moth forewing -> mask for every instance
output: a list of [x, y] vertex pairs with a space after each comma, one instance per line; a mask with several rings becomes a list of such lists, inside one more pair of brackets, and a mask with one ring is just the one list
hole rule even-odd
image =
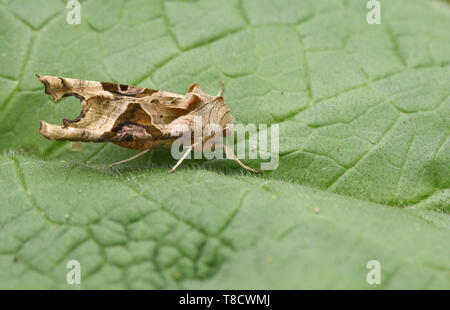
[[[232, 134], [232, 126], [235, 122], [222, 96], [223, 83], [220, 83], [220, 89], [217, 96], [205, 94], [197, 84], [191, 86], [185, 96], [169, 92], [120, 84], [81, 80], [51, 76], [36, 76], [45, 86], [45, 92], [51, 96], [55, 102], [66, 96], [75, 96], [80, 100], [82, 108], [80, 115], [75, 119], [63, 119], [63, 125], [53, 125], [41, 120], [39, 133], [49, 139], [54, 140], [92, 142], [112, 142], [122, 147], [143, 151], [130, 158], [111, 165], [114, 166], [134, 159], [144, 154], [151, 149], [163, 146], [169, 147], [182, 135], [174, 129], [180, 126], [187, 126], [192, 132], [196, 133], [196, 119], [201, 119], [200, 136], [192, 140], [191, 144], [175, 166], [168, 172], [173, 172], [196, 146], [202, 150], [205, 143], [214, 136], [211, 132], [205, 135], [204, 130], [206, 126], [214, 124], [225, 136]], [[255, 172], [260, 172], [242, 164], [225, 145], [216, 142], [216, 146], [224, 147], [228, 158], [235, 160], [245, 169]]]

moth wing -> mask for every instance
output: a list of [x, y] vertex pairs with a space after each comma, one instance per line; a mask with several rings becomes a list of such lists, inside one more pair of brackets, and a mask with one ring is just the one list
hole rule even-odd
[[175, 95], [177, 96], [170, 96], [165, 92], [158, 92], [153, 95], [141, 103], [142, 108], [151, 118], [152, 124], [162, 132], [166, 133], [169, 125], [176, 120], [188, 114], [202, 103], [202, 99], [197, 95], [193, 93], [189, 93], [185, 96]]
[[65, 78], [53, 76], [43, 76], [37, 75], [38, 79], [45, 85], [45, 92], [50, 95], [51, 95], [55, 102], [63, 97], [70, 96], [74, 96], [83, 101], [95, 96], [111, 97], [118, 96], [132, 96], [139, 97], [150, 96], [158, 91], [146, 88], [145, 88], [112, 83]]

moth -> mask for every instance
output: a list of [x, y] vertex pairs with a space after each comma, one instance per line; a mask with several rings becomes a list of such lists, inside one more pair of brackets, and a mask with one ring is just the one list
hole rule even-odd
[[[223, 131], [224, 136], [231, 134], [229, 125], [235, 123], [235, 118], [231, 116], [229, 107], [225, 104], [222, 95], [224, 85], [221, 81], [218, 94], [214, 97], [203, 92], [197, 83], [191, 86], [188, 90], [186, 95], [121, 84], [74, 79], [51, 76], [36, 76], [45, 86], [45, 93], [49, 94], [55, 102], [66, 96], [74, 96], [80, 100], [82, 108], [80, 115], [74, 119], [63, 119], [62, 125], [50, 124], [44, 121], [40, 121], [39, 133], [50, 140], [92, 142], [111, 142], [122, 147], [140, 151], [141, 152], [127, 159], [114, 163], [110, 167], [130, 161], [143, 155], [152, 149], [160, 147], [169, 147], [181, 136], [174, 133], [177, 126], [184, 125], [193, 130], [194, 118], [201, 117], [203, 126], [210, 124], [218, 124]], [[202, 136], [200, 140], [192, 142], [183, 155], [168, 173], [174, 172], [195, 147], [202, 146], [215, 135], [210, 134]], [[214, 146], [223, 148], [227, 157], [237, 162], [242, 168], [257, 173], [262, 171], [254, 169], [243, 164], [226, 144], [217, 142]]]

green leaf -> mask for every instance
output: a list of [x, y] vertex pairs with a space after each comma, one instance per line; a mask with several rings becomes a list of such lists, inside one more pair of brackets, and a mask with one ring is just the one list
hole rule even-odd
[[[407, 0], [381, 1], [382, 17], [380, 26], [366, 23], [366, 0], [290, 0], [108, 1], [81, 1], [81, 24], [75, 27], [66, 23], [66, 0], [1, 0], [0, 16], [0, 168], [0, 288], [131, 288], [135, 289], [210, 288], [326, 288], [337, 289], [449, 288], [450, 186], [450, 7], [445, 1]], [[238, 123], [280, 124], [280, 167], [259, 177], [242, 171], [233, 161], [188, 160], [171, 176], [165, 171], [175, 163], [168, 149], [158, 149], [113, 171], [106, 166], [136, 153], [113, 145], [92, 144], [78, 145], [47, 140], [38, 134], [39, 120], [60, 124], [62, 118], [77, 117], [80, 107], [77, 99], [68, 98], [55, 105], [45, 93], [35, 74], [115, 82], [183, 93], [196, 82], [208, 93], [216, 94], [219, 80], [225, 81], [224, 97]], [[74, 259], [81, 263], [81, 286], [66, 283], [67, 261]], [[381, 263], [381, 285], [369, 285], [366, 280], [370, 259]], [[246, 162], [258, 169], [258, 160]]]

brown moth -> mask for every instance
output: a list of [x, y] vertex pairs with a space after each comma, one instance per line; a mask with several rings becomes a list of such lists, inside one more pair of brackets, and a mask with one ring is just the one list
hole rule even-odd
[[[45, 93], [51, 95], [55, 102], [63, 97], [74, 96], [81, 100], [82, 109], [81, 114], [74, 120], [63, 119], [63, 125], [53, 125], [41, 120], [39, 133], [51, 140], [91, 142], [112, 142], [122, 147], [142, 151], [131, 158], [112, 164], [110, 167], [132, 160], [155, 148], [162, 147], [169, 147], [181, 136], [173, 133], [176, 126], [183, 125], [193, 129], [194, 117], [201, 117], [203, 125], [212, 124], [218, 124], [223, 131], [224, 136], [231, 133], [227, 125], [235, 123], [235, 119], [231, 116], [229, 107], [225, 104], [222, 95], [223, 85], [221, 81], [219, 93], [215, 97], [204, 93], [197, 84], [192, 85], [185, 95], [120, 84], [64, 78], [52, 76], [37, 76], [45, 86]], [[210, 135], [193, 142], [174, 167], [167, 172], [173, 172], [196, 146], [202, 145], [215, 135]], [[228, 158], [235, 160], [242, 168], [257, 173], [262, 171], [253, 169], [243, 164], [226, 144], [218, 143], [214, 147], [223, 147]]]

